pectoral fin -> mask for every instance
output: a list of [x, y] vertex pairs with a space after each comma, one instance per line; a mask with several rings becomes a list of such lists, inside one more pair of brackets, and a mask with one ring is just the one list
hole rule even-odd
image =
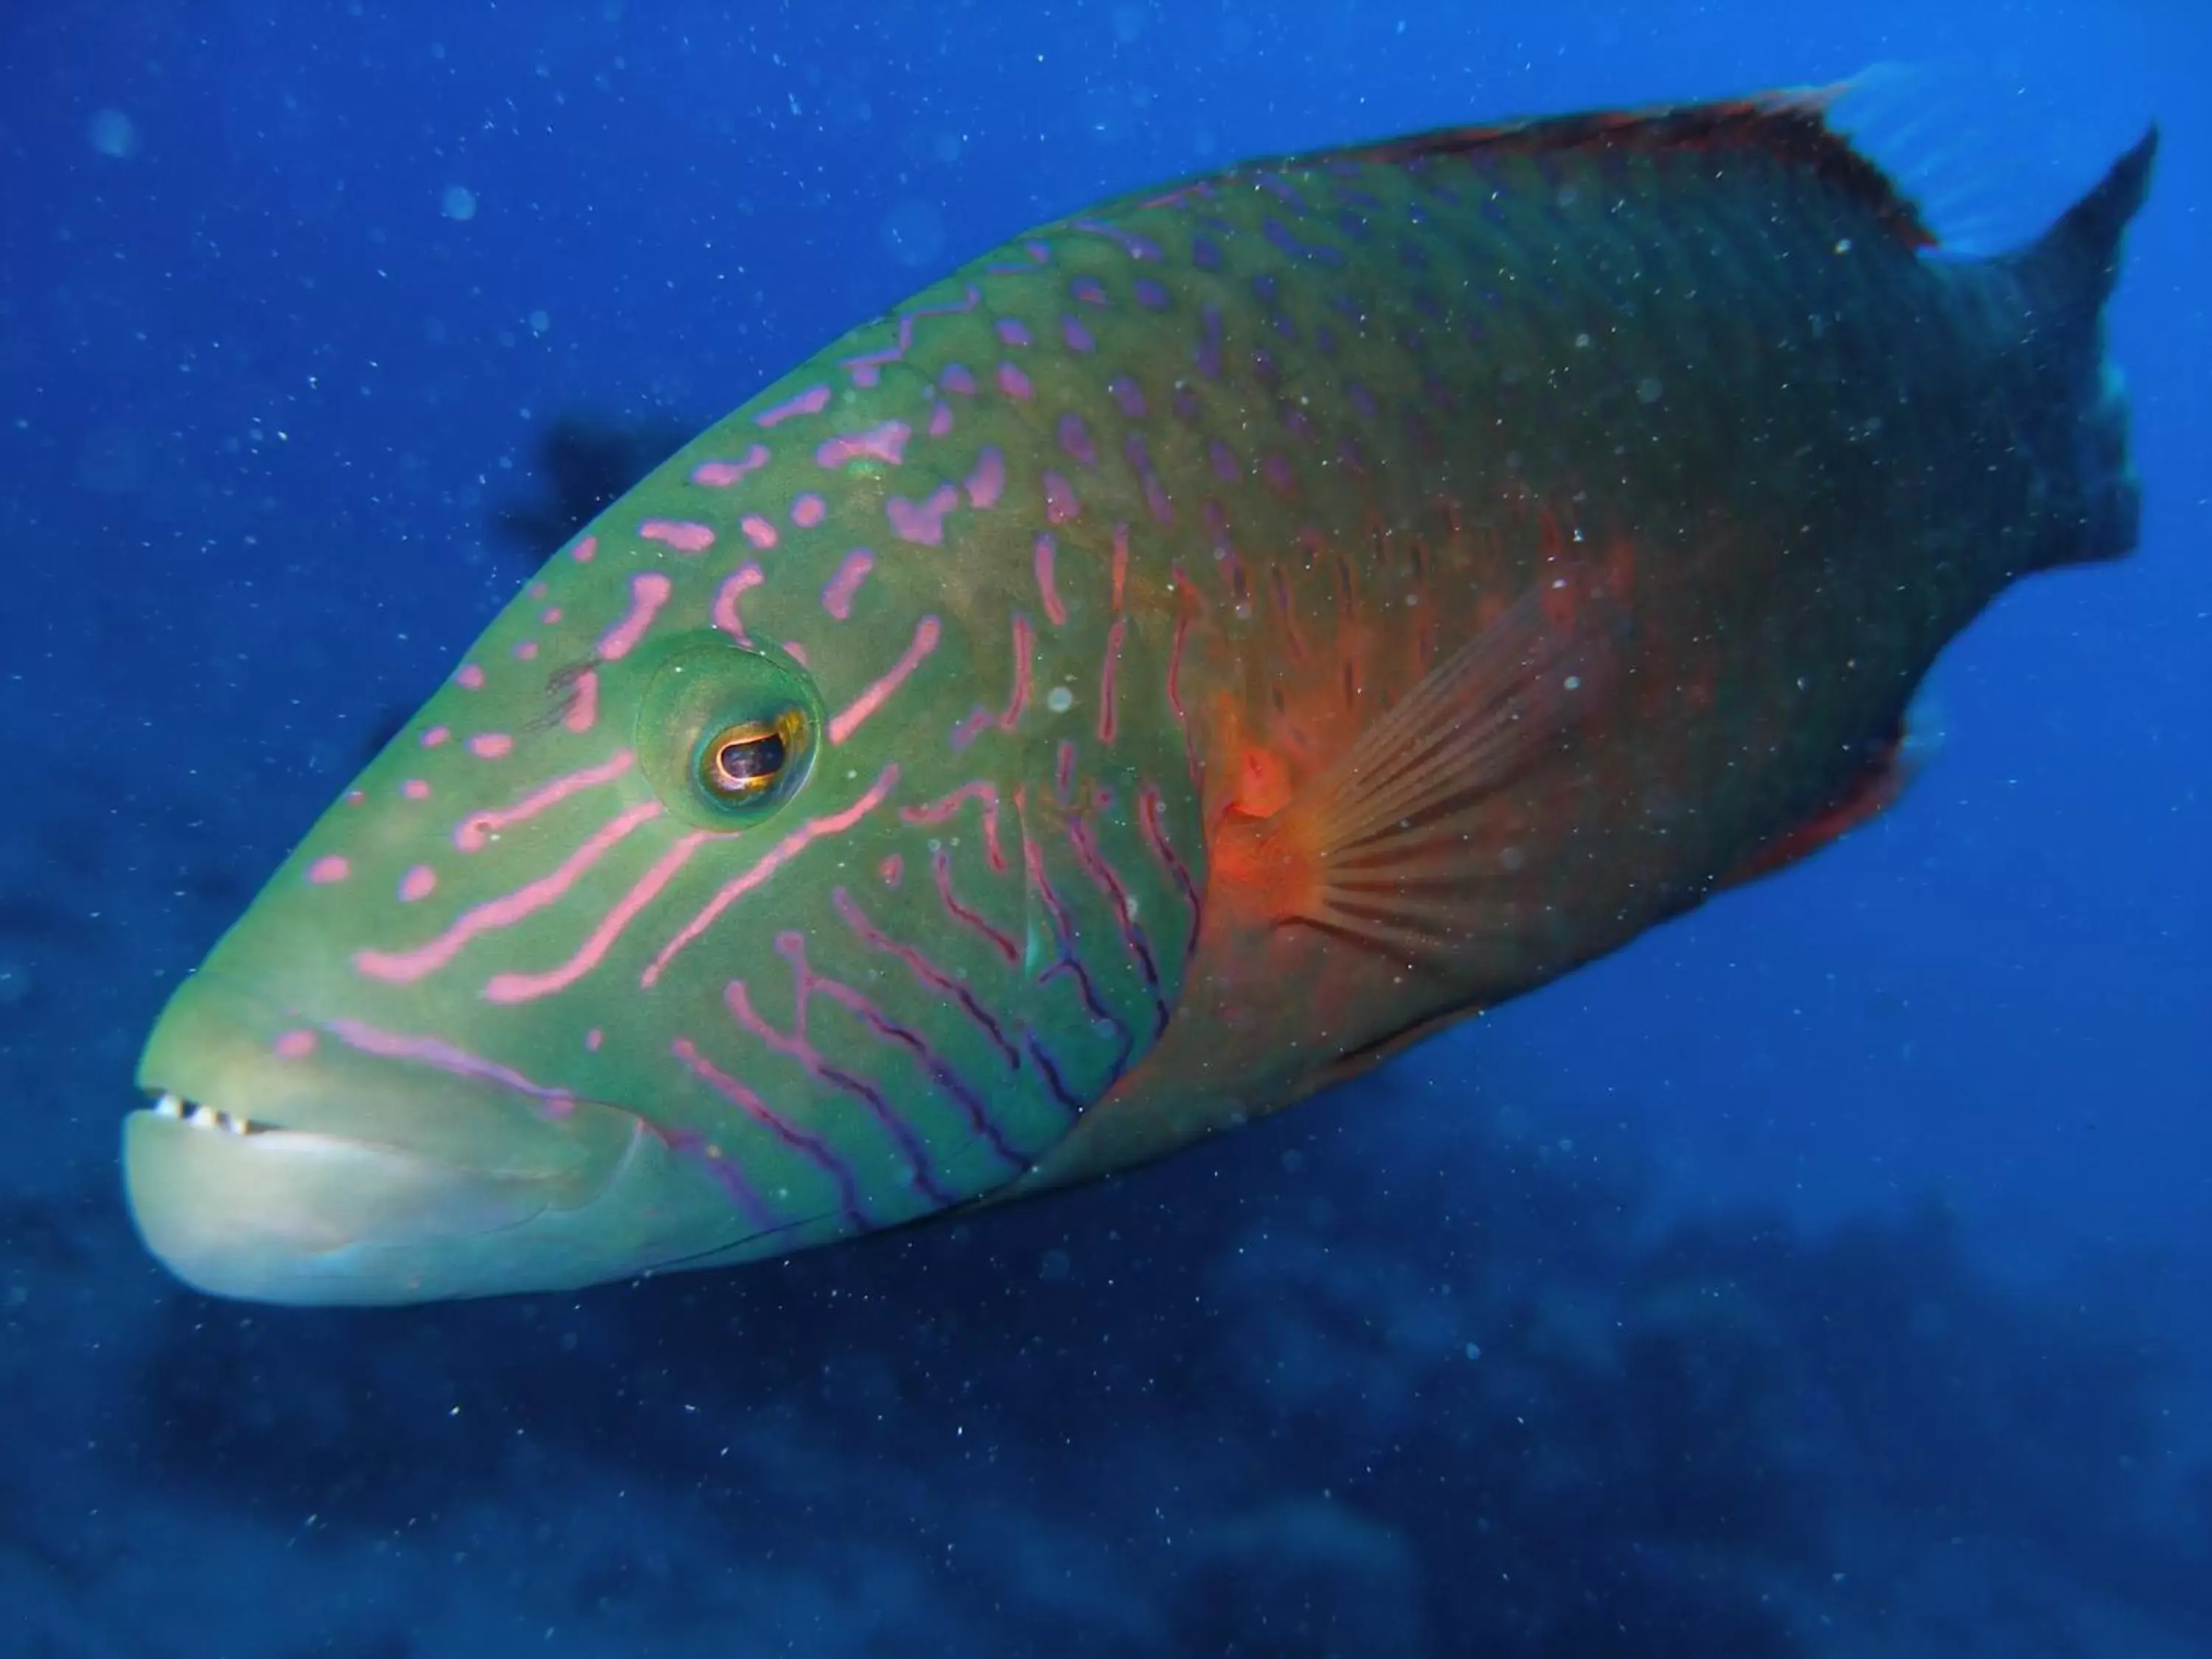
[[1514, 789], [1533, 769], [1552, 758], [1602, 708], [1617, 676], [1622, 617], [1578, 570], [1564, 568], [1435, 668], [1269, 817], [1231, 826], [1216, 856], [1224, 875], [1259, 896], [1279, 921], [1306, 923], [1394, 953], [1432, 951], [1470, 933], [1485, 898], [1480, 872], [1495, 868], [1500, 834], [1521, 816]]

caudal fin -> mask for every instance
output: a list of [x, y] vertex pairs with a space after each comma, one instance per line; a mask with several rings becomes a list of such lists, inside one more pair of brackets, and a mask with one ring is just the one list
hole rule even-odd
[[2061, 418], [2068, 424], [2055, 453], [2061, 501], [2066, 501], [2039, 566], [2117, 558], [2136, 544], [2141, 506], [2139, 483], [2129, 459], [2129, 410], [2120, 376], [2106, 353], [2103, 312], [2117, 278], [2124, 231], [2145, 201], [2159, 138], [2154, 126], [2113, 165], [2102, 180], [2029, 246], [1996, 263], [2016, 283], [2027, 314], [2029, 348], [2057, 380]]

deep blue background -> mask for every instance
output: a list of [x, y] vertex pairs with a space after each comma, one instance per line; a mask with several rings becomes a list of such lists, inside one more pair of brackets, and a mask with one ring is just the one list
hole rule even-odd
[[[869, 1298], [872, 1273], [1037, 1277], [1030, 1243], [1110, 1263], [1122, 1228], [1167, 1257], [1194, 1194], [1246, 1189], [1252, 1225], [1290, 1231], [1285, 1284], [1315, 1249], [1416, 1277], [1442, 1238], [1373, 1194], [1487, 1159], [1627, 1170], [1639, 1234], [1761, 1205], [1810, 1230], [1941, 1204], [1959, 1218], [1960, 1273], [1993, 1277], [2187, 1354], [2212, 1278], [2212, 14], [2191, 0], [1852, 6], [1340, 4], [302, 6], [140, 3], [7, 6], [0, 29], [0, 1087], [11, 1294], [1, 1365], [63, 1420], [17, 1411], [0, 1447], [0, 1601], [40, 1607], [37, 1652], [440, 1652], [528, 1629], [541, 1591], [453, 1567], [452, 1538], [411, 1547], [410, 1528], [528, 1528], [601, 1502], [407, 1438], [423, 1370], [499, 1401], [466, 1316], [309, 1321], [216, 1307], [166, 1287], [121, 1232], [111, 1164], [137, 1045], [161, 999], [353, 769], [380, 722], [421, 697], [524, 573], [483, 526], [526, 483], [535, 438], [562, 408], [701, 423], [948, 264], [1104, 192], [1258, 153], [1488, 116], [1832, 79], [1886, 59], [1925, 67], [1926, 98], [1893, 99], [1871, 141], [1982, 233], [2047, 218], [2156, 114], [2167, 141], [2112, 317], [2147, 489], [2143, 548], [2126, 564], [2043, 577], [2002, 600], [1938, 666], [1943, 752], [1903, 806], [1846, 845], [1408, 1058], [1379, 1087], [1318, 1103], [1243, 1151], [1227, 1144], [977, 1242], [847, 1253], [795, 1284]], [[965, 1552], [1055, 1521], [1068, 1583], [1183, 1651], [1231, 1641], [1130, 1614], [1130, 1534], [1068, 1522], [1045, 1492], [981, 1481]], [[291, 1436], [269, 1376], [304, 1395], [405, 1341], [388, 1394], [330, 1406], [322, 1500], [290, 1501], [225, 1429], [225, 1401]], [[902, 1533], [833, 1582], [933, 1652], [948, 1544]], [[727, 1628], [737, 1651], [874, 1651], [787, 1583], [791, 1605]], [[1427, 1635], [1338, 1635], [1339, 1651], [1452, 1651], [1472, 1616], [1437, 1601], [1440, 1563], [1406, 1520]], [[1073, 1401], [1009, 1435], [1008, 1462], [1048, 1440], [1092, 1467], [1127, 1455], [1121, 1429]], [[416, 1512], [346, 1503], [395, 1444], [453, 1480]], [[206, 1548], [228, 1575], [181, 1603], [159, 1565], [240, 1507], [276, 1532]], [[231, 1449], [198, 1465], [148, 1367], [189, 1365], [223, 1354], [190, 1429]], [[290, 1572], [356, 1612], [264, 1628], [251, 1616], [258, 1574]], [[1097, 1319], [1172, 1354], [1192, 1310], [1105, 1290]], [[2212, 1441], [2203, 1374], [2179, 1373], [2157, 1407], [2172, 1458]], [[312, 1510], [390, 1544], [300, 1566], [287, 1528]], [[1229, 1410], [1157, 1426], [1161, 1468], [1239, 1433]], [[865, 1455], [817, 1472], [825, 1528], [878, 1489]], [[1260, 1315], [1238, 1345], [1282, 1343], [1274, 1368], [1342, 1369]], [[783, 1312], [836, 1347], [834, 1302], [799, 1293]], [[750, 1365], [780, 1339], [753, 1328], [720, 1358]], [[941, 1389], [963, 1369], [957, 1344], [928, 1362]], [[1206, 1501], [1179, 1528], [1235, 1531]], [[618, 1342], [594, 1402], [621, 1394]], [[1044, 1319], [1024, 1289], [1005, 1317]], [[611, 1429], [594, 1466], [623, 1467]]]

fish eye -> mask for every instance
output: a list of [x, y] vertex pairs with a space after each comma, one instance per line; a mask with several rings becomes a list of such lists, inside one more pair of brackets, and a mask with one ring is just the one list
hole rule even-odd
[[702, 746], [699, 770], [700, 785], [710, 794], [726, 802], [750, 802], [774, 789], [789, 768], [793, 757], [802, 751], [807, 734], [805, 711], [792, 707], [781, 712], [773, 721], [745, 721], [732, 724], [711, 734]]
[[740, 646], [722, 634], [685, 635], [672, 641], [652, 671], [636, 714], [635, 748], [640, 768], [670, 813], [702, 828], [725, 831], [747, 828], [775, 814], [805, 786], [823, 728], [823, 716], [811, 676], [787, 656], [769, 647]]

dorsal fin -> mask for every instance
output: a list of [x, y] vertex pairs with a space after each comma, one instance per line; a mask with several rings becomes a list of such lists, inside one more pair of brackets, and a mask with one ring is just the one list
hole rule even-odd
[[1885, 173], [1828, 125], [1826, 111], [1850, 88], [1845, 85], [1784, 91], [1743, 98], [1597, 112], [1447, 128], [1259, 162], [1236, 170], [1240, 173], [1324, 168], [1340, 163], [1401, 165], [1478, 155], [1534, 156], [1756, 151], [1800, 167], [1871, 211], [1909, 248], [1931, 247], [1936, 240], [1913, 204]]

